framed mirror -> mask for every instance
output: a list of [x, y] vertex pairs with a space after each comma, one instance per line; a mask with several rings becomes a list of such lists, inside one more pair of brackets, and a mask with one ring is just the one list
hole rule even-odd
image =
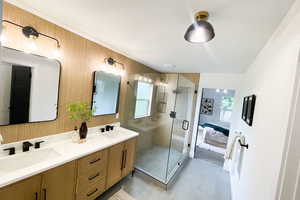
[[92, 102], [93, 116], [97, 116], [114, 114], [118, 113], [119, 101], [120, 90], [121, 82], [121, 77], [113, 74], [108, 73], [101, 71], [95, 71], [94, 74], [93, 93]]
[[61, 65], [57, 60], [53, 60], [45, 57], [30, 54], [13, 49], [1, 47], [0, 78], [0, 125], [9, 125], [25, 123], [49, 121], [56, 120], [58, 111], [58, 107], [60, 72]]

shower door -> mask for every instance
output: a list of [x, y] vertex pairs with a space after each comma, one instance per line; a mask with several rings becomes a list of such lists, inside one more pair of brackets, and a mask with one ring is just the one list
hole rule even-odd
[[190, 130], [192, 118], [192, 114], [193, 102], [195, 87], [195, 83], [183, 74], [178, 74], [177, 88], [174, 92], [176, 96], [175, 104], [172, 119], [173, 117], [172, 132], [170, 142], [169, 155], [168, 164], [167, 175], [166, 179], [169, 180], [174, 174], [188, 156], [188, 148]]
[[[133, 130], [139, 132], [137, 151], [137, 157], [135, 167], [138, 171], [148, 175], [162, 183], [167, 184], [172, 176], [187, 156], [188, 152], [188, 142], [191, 119], [193, 109], [195, 84], [185, 75], [174, 73], [158, 74], [151, 73], [143, 74], [144, 78], [140, 78], [140, 74], [129, 77], [129, 84], [127, 85], [126, 110], [122, 126]], [[136, 111], [139, 111], [137, 104], [140, 101], [145, 101], [145, 96], [146, 89], [138, 86], [140, 83], [152, 84], [151, 99], [146, 110], [150, 111], [147, 116], [135, 117]]]

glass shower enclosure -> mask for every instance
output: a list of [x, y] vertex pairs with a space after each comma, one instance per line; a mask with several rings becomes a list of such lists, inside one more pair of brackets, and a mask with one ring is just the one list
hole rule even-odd
[[166, 185], [176, 173], [176, 172], [188, 157], [190, 136], [191, 132], [191, 122], [193, 119], [193, 115], [196, 97], [195, 91], [197, 83], [188, 76], [181, 74], [168, 74], [148, 73], [146, 74], [136, 74], [129, 78], [127, 87], [126, 106], [126, 113], [122, 125], [127, 128], [136, 131], [140, 134], [138, 138], [137, 158], [135, 168]]

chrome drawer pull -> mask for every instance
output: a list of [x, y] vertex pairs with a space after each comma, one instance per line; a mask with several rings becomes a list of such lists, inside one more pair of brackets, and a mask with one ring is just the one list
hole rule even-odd
[[97, 187], [93, 192], [87, 194], [88, 197], [92, 195], [98, 191]]
[[90, 164], [93, 164], [101, 160], [101, 158], [99, 158], [93, 161], [90, 161]]
[[88, 178], [89, 180], [93, 180], [94, 179], [100, 175], [99, 171], [96, 175]]

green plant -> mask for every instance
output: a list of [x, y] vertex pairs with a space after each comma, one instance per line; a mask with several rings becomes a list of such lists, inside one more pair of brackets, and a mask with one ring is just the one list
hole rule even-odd
[[90, 120], [92, 118], [93, 110], [92, 110], [90, 105], [86, 103], [72, 103], [68, 105], [69, 118], [72, 120], [76, 120], [80, 119], [82, 123], [83, 122], [86, 122]]

